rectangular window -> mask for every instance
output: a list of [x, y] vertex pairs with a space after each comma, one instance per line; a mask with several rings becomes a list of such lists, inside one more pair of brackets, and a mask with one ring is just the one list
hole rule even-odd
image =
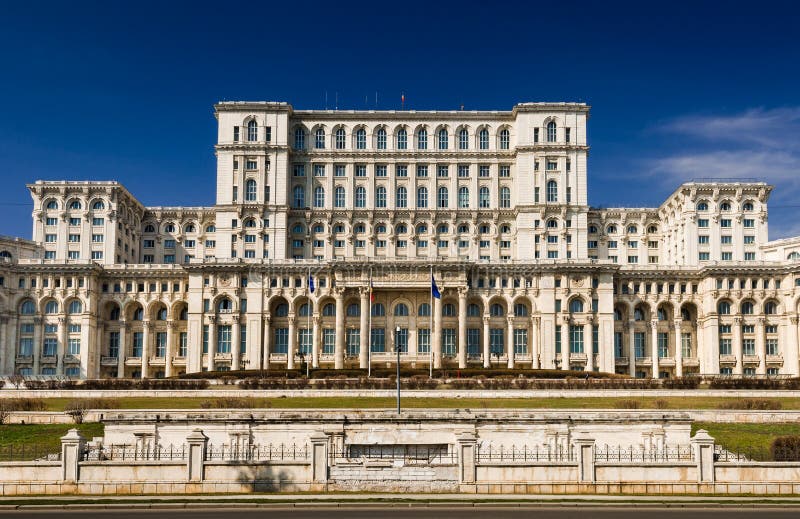
[[358, 177], [366, 177], [367, 175], [367, 170], [366, 165], [360, 164], [355, 166], [355, 176]]
[[753, 261], [756, 259], [756, 255], [755, 252], [745, 252], [744, 255], [744, 260], [747, 261]]
[[174, 249], [176, 245], [176, 241], [173, 239], [168, 239], [164, 240], [164, 247], [170, 249]]
[[490, 355], [497, 356], [503, 355], [505, 349], [504, 346], [504, 330], [501, 328], [490, 328]]
[[722, 235], [721, 238], [721, 244], [732, 244], [732, 236], [728, 235]]
[[561, 325], [556, 325], [555, 328], [555, 352], [556, 354], [561, 353]]
[[467, 165], [458, 165], [458, 177], [461, 178], [465, 178], [469, 177], [469, 166]]
[[57, 224], [57, 218], [52, 217], [48, 217], [47, 216], [45, 225], [48, 226], [56, 226]]
[[669, 337], [668, 333], [662, 332], [658, 332], [657, 338], [658, 346], [658, 358], [665, 358], [669, 356], [668, 345], [668, 337]]
[[[55, 357], [57, 354], [57, 338], [45, 338], [43, 344], [43, 357]], [[119, 333], [117, 332], [111, 332], [109, 350], [109, 356], [117, 358]], [[116, 334], [116, 345], [114, 337]]]
[[316, 177], [325, 177], [325, 165], [323, 164], [314, 164], [313, 169], [315, 178]]
[[334, 177], [344, 177], [346, 172], [346, 167], [343, 165], [335, 165], [334, 168]]
[[257, 168], [257, 161], [255, 160], [248, 159], [246, 162], [246, 169], [249, 170], [256, 170]]
[[323, 329], [323, 336], [322, 353], [326, 355], [331, 355], [335, 353], [335, 329]]
[[707, 219], [698, 219], [698, 228], [708, 228], [709, 226], [709, 220]]
[[479, 177], [482, 178], [488, 178], [490, 175], [490, 167], [487, 165], [480, 165], [479, 168]]
[[514, 329], [514, 353], [520, 355], [527, 355], [528, 351], [528, 330], [523, 328]]
[[637, 264], [638, 262], [638, 256], [628, 256], [628, 263], [631, 264]]
[[725, 261], [731, 261], [732, 259], [732, 252], [722, 252], [721, 257], [722, 260]]
[[273, 352], [277, 354], [287, 354], [288, 350], [288, 344], [289, 332], [288, 328], [276, 328], [274, 335], [274, 345]]
[[[209, 343], [209, 326], [207, 325], [203, 325], [202, 353], [206, 354], [208, 353]], [[205, 311], [208, 311], [207, 307]]]
[[304, 177], [305, 175], [305, 168], [304, 164], [295, 164], [293, 167], [293, 176], [296, 177]]
[[723, 228], [731, 228], [732, 226], [732, 220], [730, 219], [721, 219], [720, 222], [720, 227]]
[[417, 352], [420, 354], [426, 354], [430, 353], [430, 329], [425, 328], [421, 328], [417, 330]]
[[570, 335], [570, 353], [584, 353], [584, 342], [583, 325], [570, 325], [569, 333]]
[[217, 353], [222, 353], [224, 354], [231, 353], [232, 331], [232, 327], [229, 325], [219, 325], [217, 328]]
[[68, 237], [68, 241], [72, 243], [75, 243], [80, 242], [80, 235], [78, 234], [69, 234]]
[[709, 261], [710, 257], [710, 253], [708, 252], [699, 252], [698, 257], [699, 261]]
[[753, 219], [744, 219], [743, 222], [743, 227], [746, 228], [754, 228], [755, 226], [755, 220]]
[[346, 355], [353, 357], [358, 356], [360, 351], [360, 330], [356, 329], [348, 329], [346, 336]]
[[407, 166], [405, 165], [397, 165], [395, 168], [396, 173], [396, 177], [400, 177], [403, 178], [408, 176]]
[[187, 357], [188, 339], [188, 332], [179, 332], [179, 342], [178, 357]]
[[683, 358], [693, 358], [692, 347], [692, 333], [681, 333], [681, 351]]
[[166, 332], [157, 332], [155, 339], [156, 345], [156, 349], [155, 356], [163, 359], [166, 355]]
[[[303, 355], [308, 356], [312, 353], [312, 330], [307, 328], [299, 328], [298, 347], [298, 353], [302, 353]], [[305, 360], [312, 360], [309, 358]]]
[[732, 355], [732, 342], [731, 338], [719, 338], [719, 355]]
[[778, 339], [774, 338], [768, 338], [766, 341], [766, 355], [779, 355], [778, 344]]
[[707, 235], [699, 235], [698, 238], [698, 243], [701, 244], [708, 244], [709, 242], [709, 236]]
[[454, 357], [456, 354], [456, 329], [442, 329], [442, 345], [441, 343], [442, 351], [442, 355], [445, 357]]
[[417, 165], [416, 172], [417, 177], [420, 178], [427, 178], [428, 176], [428, 169], [427, 165]]
[[98, 217], [94, 217], [92, 220], [92, 225], [95, 226], [103, 226], [104, 224], [104, 218]]
[[614, 332], [614, 349], [616, 357], [624, 357], [626, 356], [624, 352], [623, 333], [621, 332]]
[[449, 170], [447, 165], [439, 165], [437, 169], [437, 178], [447, 178], [449, 175]]
[[744, 236], [744, 244], [746, 245], [755, 244], [755, 237], [753, 236]]
[[645, 333], [643, 332], [634, 332], [634, 352], [636, 358], [641, 358], [646, 356], [645, 354], [646, 350]]
[[372, 353], [383, 353], [386, 351], [385, 342], [385, 329], [381, 328], [372, 328], [371, 333], [370, 345]]
[[387, 177], [387, 166], [385, 165], [376, 165], [375, 168], [375, 176], [378, 177]]
[[510, 166], [508, 165], [501, 165], [499, 168], [499, 177], [502, 178], [506, 178], [510, 177]]

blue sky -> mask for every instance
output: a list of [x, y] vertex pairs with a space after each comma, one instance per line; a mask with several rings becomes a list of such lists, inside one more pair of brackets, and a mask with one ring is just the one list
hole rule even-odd
[[324, 108], [326, 90], [330, 108], [337, 93], [339, 109], [373, 108], [376, 90], [379, 109], [400, 109], [400, 93], [404, 91], [409, 109], [508, 109], [520, 101], [583, 101], [593, 105], [590, 119], [589, 200], [593, 206], [657, 206], [681, 181], [709, 177], [757, 178], [776, 184], [770, 208], [770, 238], [800, 234], [800, 221], [794, 216], [800, 208], [800, 6], [795, 2], [518, 2], [388, 2], [186, 3], [162, 2], [8, 2], [0, 15], [0, 93], [4, 102], [0, 116], [0, 233], [30, 237], [32, 203], [23, 184], [39, 179], [113, 179], [121, 181], [146, 205], [213, 205], [215, 176], [213, 103], [219, 100], [283, 100], [299, 108]]

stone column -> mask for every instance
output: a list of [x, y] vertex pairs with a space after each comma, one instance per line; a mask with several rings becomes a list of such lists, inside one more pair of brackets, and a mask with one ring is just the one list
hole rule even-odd
[[320, 332], [319, 328], [320, 324], [320, 315], [315, 313], [313, 317], [312, 345], [312, 368], [319, 368], [320, 344]]
[[434, 369], [441, 369], [442, 365], [442, 308], [441, 298], [434, 298], [433, 317], [434, 326], [431, 346], [433, 349]]
[[297, 332], [296, 323], [296, 317], [293, 315], [289, 315], [288, 319], [289, 325], [288, 337], [287, 360], [287, 369], [294, 369], [294, 359], [296, 339]]
[[61, 480], [66, 483], [76, 483], [79, 479], [79, 465], [86, 441], [76, 428], [71, 428], [65, 436], [61, 437]]
[[459, 477], [459, 483], [466, 484], [474, 484], [476, 481], [476, 465], [475, 461], [477, 440], [476, 435], [472, 432], [466, 432], [460, 434], [456, 437], [458, 449]]
[[765, 318], [761, 315], [757, 320], [755, 327], [755, 334], [756, 332], [755, 342], [756, 354], [760, 360], [757, 368], [757, 375], [766, 375], [766, 359], [765, 336]]
[[118, 356], [117, 361], [118, 369], [117, 378], [124, 378], [125, 374], [125, 361], [127, 354], [127, 330], [126, 332], [127, 325], [126, 321], [122, 320], [120, 322]]
[[33, 357], [33, 374], [37, 375], [41, 374], [40, 365], [42, 350], [41, 346], [42, 344], [42, 333], [43, 319], [37, 315], [34, 319], [34, 333], [32, 353]]
[[467, 320], [466, 316], [467, 304], [467, 289], [463, 287], [459, 289], [458, 308], [458, 318], [459, 322], [458, 331], [458, 363], [459, 369], [465, 369], [467, 366]]
[[141, 362], [141, 379], [147, 378], [147, 373], [149, 365], [150, 347], [153, 324], [149, 320], [143, 322], [143, 342]]
[[636, 373], [636, 362], [635, 339], [635, 321], [630, 320], [628, 324], [629, 338], [629, 369], [631, 377], [635, 377]]
[[58, 317], [58, 330], [57, 355], [57, 366], [56, 371], [57, 375], [64, 375], [64, 360], [67, 349], [67, 328], [66, 317]]
[[734, 369], [734, 373], [739, 375], [743, 374], [743, 354], [741, 333], [742, 317], [736, 316], [733, 321], [732, 338], [732, 351], [736, 359], [736, 365]]
[[681, 321], [674, 321], [675, 347], [675, 371], [676, 377], [683, 377], [683, 369], [682, 365], [683, 359], [682, 344], [681, 325]]
[[187, 480], [191, 482], [201, 482], [204, 478], [204, 464], [208, 440], [208, 437], [199, 429], [194, 429], [190, 435], [186, 439], [189, 450], [187, 460]]
[[173, 320], [168, 320], [167, 325], [166, 350], [165, 353], [165, 371], [164, 376], [168, 378], [172, 376], [173, 367], [172, 362], [173, 358], [172, 358], [174, 335], [174, 331], [176, 324]]
[[483, 366], [488, 369], [491, 366], [490, 361], [490, 348], [489, 325], [490, 316], [483, 316]]
[[797, 376], [800, 368], [798, 364], [798, 316], [790, 316], [787, 323], [786, 317], [782, 318], [779, 329], [779, 343], [784, 360], [784, 373]]
[[312, 447], [312, 458], [311, 462], [312, 472], [312, 481], [316, 483], [323, 483], [327, 482], [328, 474], [328, 454], [327, 450], [328, 436], [321, 432], [317, 432], [311, 435], [310, 440]]
[[652, 363], [652, 378], [657, 379], [659, 378], [659, 373], [660, 369], [659, 365], [658, 346], [658, 322], [654, 320], [650, 322], [651, 332], [651, 341]]
[[699, 429], [690, 441], [693, 451], [695, 461], [697, 465], [697, 472], [698, 482], [703, 483], [713, 483], [715, 480], [714, 457], [714, 438], [711, 437], [705, 429]]
[[231, 351], [231, 369], [235, 371], [240, 369], [240, 353], [241, 347], [240, 343], [241, 333], [240, 316], [235, 314], [231, 316], [233, 320], [232, 330]]
[[591, 318], [588, 318], [584, 326], [584, 347], [587, 357], [587, 361], [584, 370], [590, 372], [594, 370], [593, 336], [593, 324]]
[[595, 463], [594, 456], [595, 440], [591, 438], [581, 437], [573, 439], [573, 446], [578, 466], [578, 483], [595, 483]]
[[9, 355], [10, 348], [8, 347], [7, 340], [8, 335], [7, 332], [9, 318], [5, 315], [0, 316], [0, 372], [6, 373], [5, 363]]
[[216, 316], [209, 316], [208, 352], [207, 357], [207, 371], [214, 371], [215, 367], [215, 359], [217, 343], [216, 330]]
[[531, 319], [532, 327], [532, 346], [531, 351], [532, 365], [532, 369], [540, 369], [540, 360], [541, 348], [540, 333], [541, 318], [537, 316], [533, 316]]
[[335, 292], [336, 314], [335, 349], [334, 355], [335, 365], [334, 364], [335, 369], [341, 369], [344, 367], [345, 327], [344, 290], [337, 287]]
[[263, 335], [264, 349], [262, 361], [262, 369], [269, 369], [270, 348], [272, 335], [271, 333], [270, 324], [271, 319], [269, 315], [264, 316], [264, 331]]
[[569, 331], [571, 322], [569, 316], [564, 316], [561, 328], [561, 357], [562, 361], [561, 368], [563, 370], [570, 370], [570, 350]]
[[368, 353], [370, 336], [369, 323], [370, 312], [369, 291], [365, 288], [361, 288], [360, 293], [360, 334], [359, 365], [360, 369], [366, 369], [368, 361]]
[[104, 321], [97, 319], [95, 339], [94, 345], [89, 350], [92, 354], [89, 358], [89, 368], [91, 371], [87, 370], [87, 376], [90, 378], [100, 378], [100, 374], [102, 365], [102, 359], [104, 352], [104, 342], [105, 326]]
[[514, 337], [514, 317], [510, 315], [507, 318], [507, 354], [508, 368], [512, 370], [515, 366]]

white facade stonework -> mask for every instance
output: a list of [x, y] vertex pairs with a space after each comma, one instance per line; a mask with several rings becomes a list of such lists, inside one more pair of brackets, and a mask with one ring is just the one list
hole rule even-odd
[[[216, 204], [208, 207], [145, 207], [118, 182], [37, 181], [28, 186], [33, 199], [33, 241], [24, 247], [0, 239], [0, 373], [86, 377], [158, 377], [205, 370], [313, 366], [342, 368], [392, 365], [399, 347], [403, 362], [420, 367], [496, 366], [614, 371], [644, 377], [672, 377], [690, 374], [798, 375], [798, 299], [800, 295], [799, 239], [768, 242], [767, 203], [772, 187], [762, 182], [685, 182], [658, 208], [592, 208], [588, 205], [586, 128], [589, 107], [580, 103], [523, 103], [509, 111], [459, 112], [296, 111], [286, 103], [221, 102], [215, 106], [218, 123]], [[431, 271], [442, 294], [430, 308]]]

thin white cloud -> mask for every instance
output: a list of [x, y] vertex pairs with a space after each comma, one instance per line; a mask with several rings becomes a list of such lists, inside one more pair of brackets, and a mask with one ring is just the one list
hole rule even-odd
[[767, 110], [759, 108], [748, 110], [742, 113], [728, 116], [686, 116], [669, 121], [658, 128], [659, 131], [680, 134], [693, 137], [698, 137], [709, 141], [737, 143], [757, 145], [769, 148], [783, 149], [787, 140], [793, 140], [797, 144], [797, 134], [800, 130], [800, 107], [786, 107]]

